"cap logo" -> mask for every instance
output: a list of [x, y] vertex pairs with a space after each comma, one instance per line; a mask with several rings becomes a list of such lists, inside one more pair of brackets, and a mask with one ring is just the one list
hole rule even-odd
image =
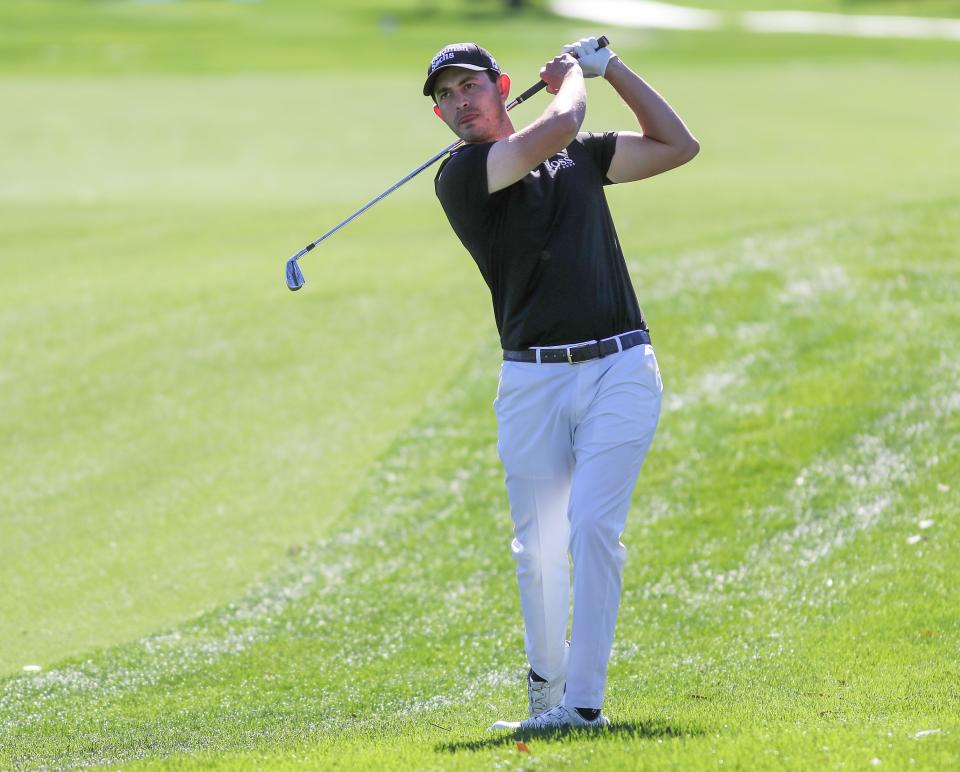
[[450, 51], [444, 51], [433, 59], [430, 66], [431, 70], [435, 69], [443, 62], [455, 58], [455, 54]]

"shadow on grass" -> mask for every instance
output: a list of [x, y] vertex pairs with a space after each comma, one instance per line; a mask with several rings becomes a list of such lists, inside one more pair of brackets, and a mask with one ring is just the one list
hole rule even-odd
[[479, 751], [513, 744], [518, 740], [560, 740], [569, 737], [581, 737], [585, 739], [623, 737], [642, 739], [656, 739], [702, 735], [706, 733], [704, 729], [674, 726], [662, 721], [651, 720], [644, 722], [631, 722], [613, 723], [606, 730], [553, 730], [541, 732], [497, 732], [478, 739], [439, 743], [433, 748], [437, 752], [454, 753], [468, 751]]

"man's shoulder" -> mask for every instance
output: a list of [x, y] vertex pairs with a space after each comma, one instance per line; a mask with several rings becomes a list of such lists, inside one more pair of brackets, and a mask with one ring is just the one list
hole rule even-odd
[[466, 144], [452, 153], [443, 162], [437, 172], [435, 179], [435, 188], [438, 197], [443, 201], [462, 198], [467, 190], [475, 188], [486, 194], [487, 184], [486, 160], [493, 143]]
[[453, 151], [442, 163], [437, 174], [438, 180], [446, 170], [459, 170], [485, 161], [486, 157], [494, 143], [489, 143], [465, 144]]
[[478, 153], [486, 154], [497, 141], [490, 141], [481, 143], [465, 143], [451, 153], [451, 157], [467, 157], [474, 153]]
[[616, 149], [619, 132], [615, 131], [607, 131], [603, 132], [580, 132], [570, 147], [575, 150], [578, 158], [589, 158], [603, 176], [606, 185], [608, 181], [606, 176]]

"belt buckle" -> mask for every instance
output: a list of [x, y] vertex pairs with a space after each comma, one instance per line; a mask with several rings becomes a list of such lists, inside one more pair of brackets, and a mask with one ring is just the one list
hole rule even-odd
[[570, 365], [578, 363], [573, 360], [572, 353], [573, 351], [581, 349], [594, 345], [598, 345], [598, 355], [599, 353], [599, 341], [591, 341], [566, 348], [567, 360]]

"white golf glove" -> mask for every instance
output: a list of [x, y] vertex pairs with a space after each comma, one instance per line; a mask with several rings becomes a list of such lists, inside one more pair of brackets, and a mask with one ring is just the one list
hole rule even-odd
[[591, 37], [582, 39], [574, 43], [563, 46], [563, 52], [575, 54], [584, 76], [587, 78], [604, 76], [608, 63], [615, 55], [608, 47], [599, 48], [597, 38]]

